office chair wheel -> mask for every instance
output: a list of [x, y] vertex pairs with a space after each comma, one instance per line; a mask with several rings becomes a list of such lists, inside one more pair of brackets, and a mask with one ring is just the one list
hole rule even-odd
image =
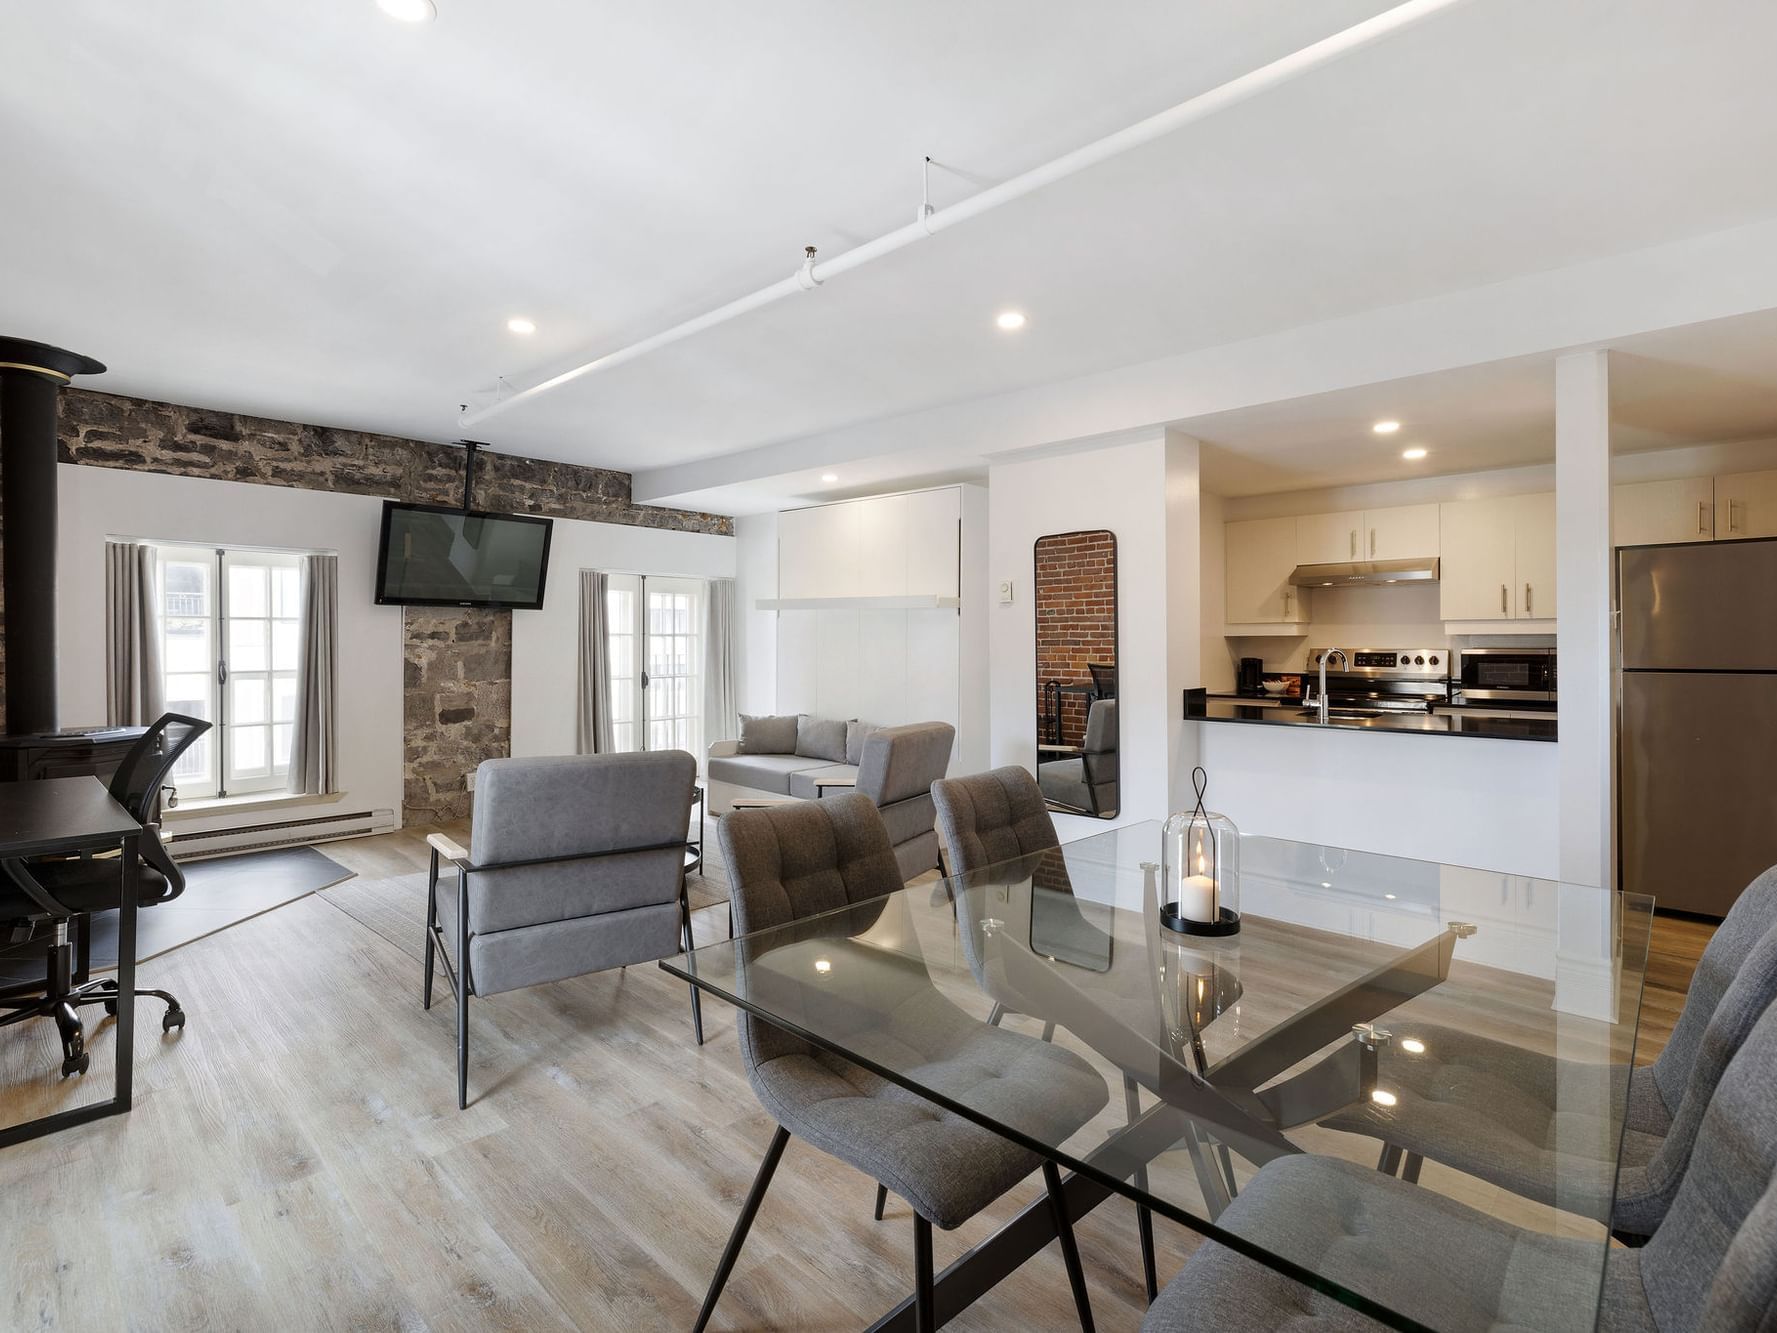
[[183, 1029], [186, 1021], [186, 1014], [180, 1007], [170, 1007], [163, 1016], [162, 1025], [163, 1033], [169, 1032], [175, 1028]]
[[75, 1073], [84, 1075], [88, 1070], [90, 1063], [90, 1053], [83, 1050], [77, 1055], [63, 1060], [61, 1074], [64, 1079]]

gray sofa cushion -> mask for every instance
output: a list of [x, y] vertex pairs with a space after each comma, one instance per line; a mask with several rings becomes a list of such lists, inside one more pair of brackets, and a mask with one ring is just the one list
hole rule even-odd
[[847, 762], [847, 721], [820, 719], [807, 714], [798, 716], [795, 749], [797, 754], [840, 764]]
[[710, 780], [782, 795], [790, 795], [791, 775], [800, 771], [827, 767], [821, 760], [790, 754], [749, 754], [730, 757], [718, 756], [709, 758], [707, 772]]
[[853, 719], [847, 722], [845, 762], [856, 767], [861, 762], [864, 743], [868, 736], [878, 728], [874, 724]]
[[[818, 799], [822, 794], [816, 783], [818, 779], [845, 778], [855, 780], [857, 771], [852, 765], [836, 763], [807, 768], [792, 773], [790, 777], [789, 794], [793, 797], [801, 799]], [[827, 790], [828, 797], [851, 792], [852, 787]]]
[[738, 744], [739, 753], [748, 755], [793, 754], [796, 750], [798, 719], [793, 715], [778, 715], [759, 716], [740, 714], [741, 734]]

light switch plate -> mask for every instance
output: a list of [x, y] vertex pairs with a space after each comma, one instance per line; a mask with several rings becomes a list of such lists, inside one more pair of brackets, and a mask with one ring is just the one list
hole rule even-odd
[[999, 582], [999, 600], [1001, 605], [1009, 605], [1014, 601], [1013, 583], [1010, 579]]

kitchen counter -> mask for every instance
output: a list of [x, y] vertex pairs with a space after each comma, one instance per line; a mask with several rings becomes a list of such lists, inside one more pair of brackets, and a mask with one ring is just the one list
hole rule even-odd
[[1557, 722], [1552, 718], [1505, 717], [1494, 714], [1445, 708], [1435, 713], [1389, 713], [1378, 716], [1343, 715], [1337, 708], [1323, 725], [1313, 711], [1303, 711], [1299, 700], [1260, 699], [1226, 695], [1206, 696], [1196, 691], [1185, 691], [1185, 720], [1265, 726], [1395, 733], [1551, 742], [1557, 740]]

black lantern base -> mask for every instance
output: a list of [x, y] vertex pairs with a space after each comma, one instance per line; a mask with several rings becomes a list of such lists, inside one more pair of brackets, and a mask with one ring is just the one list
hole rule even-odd
[[1240, 931], [1240, 914], [1226, 907], [1219, 908], [1219, 919], [1214, 922], [1203, 922], [1187, 919], [1180, 912], [1178, 902], [1162, 904], [1159, 914], [1160, 924], [1174, 933], [1208, 937], [1222, 937], [1234, 935]]

